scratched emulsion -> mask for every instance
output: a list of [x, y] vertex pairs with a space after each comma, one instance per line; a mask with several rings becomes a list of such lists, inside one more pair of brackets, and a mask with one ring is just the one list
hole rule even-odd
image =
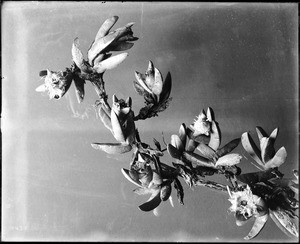
[[[94, 142], [117, 142], [101, 122], [93, 107], [97, 98], [93, 86], [87, 82], [85, 89], [85, 100], [78, 105], [73, 85], [66, 96], [56, 102], [34, 90], [41, 84], [39, 72], [48, 68], [53, 71], [63, 70], [71, 64], [71, 48], [73, 40], [78, 36], [84, 56], [103, 21], [112, 16], [119, 16], [116, 28], [135, 21], [133, 28], [134, 36], [139, 37], [125, 61], [116, 68], [105, 73], [104, 81], [111, 105], [113, 93], [119, 98], [131, 96], [135, 113], [144, 105], [143, 99], [133, 90], [134, 71], [144, 73], [150, 59], [165, 77], [169, 71], [172, 77], [171, 101], [169, 108], [157, 117], [136, 123], [141, 139], [152, 146], [154, 137], [164, 146], [163, 140], [169, 143], [172, 134], [177, 134], [181, 122], [189, 126], [202, 109], [213, 108], [222, 133], [222, 143], [241, 136], [246, 130], [256, 139], [254, 126], [261, 126], [269, 133], [278, 126], [279, 132], [275, 145], [276, 151], [283, 145], [288, 153], [287, 161], [280, 170], [288, 177], [292, 177], [292, 169], [298, 168], [298, 47], [297, 43], [298, 15], [297, 4], [270, 3], [260, 4], [219, 3], [117, 2], [106, 3], [96, 2], [5, 2], [2, 6], [2, 77], [2, 139], [3, 143], [2, 178], [2, 239], [28, 241], [44, 240], [55, 241], [240, 241], [249, 232], [252, 222], [240, 227], [236, 226], [234, 216], [228, 213], [229, 203], [227, 194], [220, 194], [205, 188], [190, 189], [182, 182], [185, 194], [183, 207], [178, 203], [175, 190], [172, 194], [174, 207], [167, 201], [161, 204], [156, 215], [140, 211], [137, 207], [149, 198], [134, 194], [135, 186], [125, 179], [120, 168], [128, 168], [131, 154], [119, 155], [108, 155], [91, 147]], [[282, 233], [272, 221], [268, 221], [262, 232], [255, 240], [259, 242], [290, 242], [289, 238]], [[246, 172], [257, 170], [249, 162], [250, 158], [240, 144], [235, 151], [243, 156], [240, 167]], [[171, 165], [173, 159], [166, 153], [161, 161]], [[220, 176], [212, 179], [226, 184]]]

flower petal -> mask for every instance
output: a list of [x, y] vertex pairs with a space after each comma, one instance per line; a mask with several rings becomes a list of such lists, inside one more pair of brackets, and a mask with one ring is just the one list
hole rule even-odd
[[110, 47], [110, 51], [124, 51], [129, 49], [133, 47], [134, 43], [128, 42], [118, 42], [120, 41], [113, 43]]
[[195, 150], [199, 143], [191, 139], [190, 140], [189, 139], [186, 147], [186, 151], [190, 152], [194, 152], [194, 150]]
[[139, 195], [142, 195], [151, 194], [151, 190], [147, 189], [149, 188], [144, 187], [141, 187], [134, 189], [133, 192]]
[[110, 115], [111, 114], [110, 111], [111, 111], [110, 108], [107, 112], [107, 109], [104, 108], [104, 104], [103, 106], [102, 104], [99, 110], [99, 115], [101, 119], [101, 120], [107, 129], [108, 128], [113, 134], [112, 129], [112, 127]]
[[266, 215], [259, 216], [255, 218], [255, 221], [253, 226], [251, 230], [247, 236], [243, 238], [246, 240], [249, 240], [254, 238], [254, 237], [258, 235], [263, 228], [268, 219], [268, 214], [264, 214]]
[[110, 154], [122, 154], [128, 152], [132, 149], [132, 146], [130, 144], [114, 143], [93, 143], [91, 144], [94, 149], [98, 149], [102, 150], [107, 153]]
[[102, 61], [96, 65], [95, 64], [94, 68], [97, 72], [98, 73], [103, 73], [108, 69], [112, 69], [114, 68], [125, 60], [128, 55], [128, 53], [122, 53], [117, 55], [116, 55]]
[[274, 156], [269, 162], [265, 164], [265, 167], [266, 169], [278, 167], [284, 163], [286, 161], [287, 155], [286, 149], [283, 147], [281, 147], [276, 153]]
[[168, 72], [163, 82], [163, 86], [162, 91], [159, 97], [159, 101], [164, 101], [168, 99], [170, 95], [172, 86], [172, 81], [170, 72]]
[[161, 200], [164, 201], [168, 200], [171, 194], [172, 190], [171, 184], [166, 184], [168, 185], [165, 185], [161, 187], [160, 196]]
[[34, 90], [38, 92], [43, 92], [47, 91], [47, 86], [44, 84], [43, 84], [39, 86]]
[[[156, 68], [155, 69], [155, 79], [152, 89], [153, 93], [157, 95], [157, 96], [161, 96], [160, 95], [162, 91], [163, 85], [163, 79], [160, 71]], [[150, 88], [150, 85], [149, 86]]]
[[237, 164], [241, 162], [242, 156], [236, 153], [230, 153], [232, 154], [228, 154], [223, 156], [218, 159], [215, 165], [216, 167], [219, 166], [232, 166]]
[[216, 151], [219, 147], [221, 142], [221, 134], [218, 124], [214, 121], [211, 122], [211, 127], [210, 140], [208, 146], [212, 148], [212, 149]]
[[153, 64], [152, 61], [149, 61], [148, 67], [145, 74], [145, 82], [147, 86], [151, 91], [155, 83], [155, 69]]
[[259, 141], [264, 137], [268, 137], [268, 134], [264, 131], [262, 127], [256, 126], [256, 130], [259, 140]]
[[241, 139], [242, 144], [244, 148], [249, 154], [261, 167], [260, 167], [256, 165], [255, 166], [262, 170], [264, 170], [265, 166], [263, 162], [262, 161], [261, 157], [261, 153], [260, 151], [254, 142], [252, 138], [249, 134], [250, 133], [246, 132], [242, 134]]

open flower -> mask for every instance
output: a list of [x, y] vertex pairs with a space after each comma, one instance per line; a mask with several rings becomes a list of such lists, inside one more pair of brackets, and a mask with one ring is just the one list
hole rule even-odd
[[130, 151], [135, 140], [135, 132], [136, 134], [134, 119], [134, 114], [131, 108], [132, 102], [130, 97], [128, 97], [125, 102], [123, 99], [119, 99], [113, 94], [113, 103], [112, 108], [106, 107], [105, 105], [101, 105], [99, 114], [101, 119], [104, 124], [112, 133], [115, 138], [119, 143], [92, 143], [92, 147], [96, 149], [100, 149], [110, 154], [121, 154]]
[[240, 191], [232, 192], [227, 187], [230, 198], [228, 199], [232, 204], [228, 210], [235, 213], [236, 220], [236, 224], [239, 226], [243, 225], [247, 221], [254, 216], [255, 220], [254, 225], [249, 233], [244, 239], [248, 240], [254, 238], [261, 231], [265, 224], [268, 219], [268, 209], [265, 203], [261, 198], [256, 195], [252, 194], [252, 191], [248, 185], [244, 190]]
[[201, 112], [196, 118], [191, 126], [191, 127], [194, 131], [193, 135], [196, 137], [196, 136], [204, 134], [204, 135], [209, 136], [211, 131], [211, 127], [212, 119], [210, 112], [210, 108], [208, 108], [207, 112], [207, 116], [204, 111], [203, 109]]
[[153, 64], [150, 60], [149, 62], [148, 68], [145, 75], [140, 73], [136, 71], [135, 76], [137, 81], [134, 81], [134, 87], [137, 93], [144, 97], [146, 105], [147, 106], [141, 109], [138, 117], [141, 119], [146, 119], [144, 118], [155, 116], [159, 112], [163, 111], [167, 108], [170, 101], [169, 94], [170, 96], [172, 82], [171, 81], [171, 76], [169, 72], [164, 80], [161, 73], [157, 68], [155, 68]]
[[173, 180], [167, 179], [163, 179], [161, 174], [158, 169], [152, 169], [150, 165], [146, 161], [143, 157], [142, 154], [138, 154], [138, 160], [132, 165], [130, 170], [122, 168], [121, 171], [125, 178], [139, 187], [133, 191], [139, 195], [143, 195], [150, 194], [148, 201], [139, 206], [139, 209], [146, 212], [151, 211], [155, 211], [162, 201], [170, 200], [172, 205], [172, 201], [170, 198], [172, 189], [171, 184]]
[[114, 51], [123, 51], [129, 49], [134, 45], [131, 41], [135, 41], [139, 38], [133, 36], [132, 27], [134, 23], [129, 23], [123, 27], [117, 29], [113, 31], [110, 31], [113, 26], [117, 22], [118, 18], [117, 16], [113, 16], [105, 21], [101, 26], [96, 36], [94, 41], [90, 47], [88, 51], [88, 61], [84, 60], [83, 55], [79, 48], [79, 43], [78, 38], [75, 39], [72, 46], [72, 56], [73, 60], [76, 65], [82, 72], [87, 73], [92, 73], [94, 72], [102, 74], [108, 69], [113, 69], [119, 64], [124, 61], [128, 54], [126, 53], [122, 53], [114, 56], [109, 52]]
[[256, 132], [257, 132], [260, 144], [260, 150], [256, 145], [251, 137], [248, 132], [243, 133], [241, 137], [242, 144], [244, 148], [256, 162], [258, 164], [252, 164], [261, 170], [264, 170], [272, 168], [278, 167], [283, 164], [286, 160], [287, 154], [285, 147], [281, 147], [276, 153], [274, 145], [278, 132], [278, 128], [274, 129], [272, 133], [268, 136], [266, 132], [260, 127], [256, 127]]
[[47, 70], [42, 71], [40, 72], [40, 76], [44, 78], [44, 84], [41, 85], [36, 88], [37, 93], [38, 92], [48, 92], [49, 98], [52, 99], [59, 99], [64, 96], [64, 95], [68, 90], [72, 82], [73, 77], [71, 73], [59, 71], [60, 72], [54, 72], [47, 69]]

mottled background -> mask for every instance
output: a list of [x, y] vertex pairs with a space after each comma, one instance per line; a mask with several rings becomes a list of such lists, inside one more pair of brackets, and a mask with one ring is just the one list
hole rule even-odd
[[[120, 156], [109, 156], [90, 147], [92, 142], [114, 142], [114, 138], [97, 117], [93, 105], [97, 96], [91, 84], [86, 84], [86, 99], [81, 105], [77, 104], [73, 85], [68, 94], [59, 101], [49, 100], [47, 96], [34, 91], [42, 82], [38, 75], [39, 71], [47, 68], [51, 70], [63, 70], [71, 64], [71, 46], [74, 38], [79, 37], [81, 50], [85, 53], [102, 23], [114, 14], [120, 17], [114, 28], [120, 27], [129, 22], [135, 21], [133, 29], [135, 36], [140, 38], [129, 52], [127, 59], [115, 69], [106, 72], [104, 77], [109, 98], [115, 93], [120, 98], [131, 96], [133, 100], [133, 110], [137, 113], [143, 105], [143, 98], [133, 91], [134, 71], [145, 72], [150, 59], [164, 76], [171, 71], [173, 85], [171, 95], [173, 99], [168, 109], [157, 117], [137, 122], [142, 140], [152, 145], [153, 136], [162, 143], [162, 131], [168, 143], [172, 134], [177, 134], [181, 123], [191, 124], [202, 109], [212, 106], [222, 131], [222, 145], [248, 131], [257, 143], [255, 126], [262, 126], [269, 134], [274, 128], [279, 127], [279, 134], [275, 144], [276, 150], [285, 145], [289, 157], [280, 170], [288, 177], [292, 176], [291, 170], [298, 167], [298, 4], [226, 3], [183, 3], [177, 2], [149, 3], [56, 2], [5, 2], [2, 6], [2, 122], [2, 240], [98, 241], [240, 241], [251, 229], [253, 221], [242, 227], [236, 226], [234, 216], [226, 211], [230, 205], [227, 195], [199, 187], [192, 190], [182, 181], [185, 191], [184, 206], [180, 206], [173, 190], [174, 208], [167, 202], [160, 205], [160, 217], [140, 211], [137, 206], [147, 200], [149, 196], [138, 196], [131, 191], [136, 187], [126, 180], [119, 169], [128, 167], [131, 153]], [[291, 240], [283, 234], [270, 219], [259, 236], [253, 241], [275, 241], [286, 242]], [[240, 166], [244, 172], [257, 171], [250, 163], [250, 158], [240, 145], [235, 151], [244, 156]], [[171, 164], [172, 158], [166, 154], [161, 161]], [[225, 183], [222, 178], [215, 176], [214, 180]]]

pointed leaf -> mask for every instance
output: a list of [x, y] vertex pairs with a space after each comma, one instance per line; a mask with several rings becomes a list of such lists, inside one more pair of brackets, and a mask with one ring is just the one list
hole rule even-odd
[[220, 157], [230, 152], [237, 147], [241, 140], [240, 138], [237, 138], [233, 140], [228, 143], [222, 148], [217, 150], [216, 152], [219, 157]]
[[98, 73], [103, 73], [108, 69], [112, 69], [114, 68], [125, 60], [128, 55], [128, 53], [122, 53], [117, 55], [116, 55], [102, 61], [96, 65], [95, 64], [94, 68], [97, 72]]
[[182, 156], [183, 156], [184, 159], [189, 161], [190, 162], [194, 163], [198, 165], [213, 168], [215, 168], [214, 164], [207, 159], [195, 153], [191, 152], [184, 151]]
[[133, 47], [134, 43], [128, 42], [122, 42], [119, 41], [115, 42], [111, 45], [109, 49], [111, 50], [109, 51], [124, 51], [129, 49]]
[[180, 159], [181, 157], [181, 152], [171, 144], [168, 144], [167, 148], [168, 152], [173, 158]]
[[261, 153], [260, 151], [255, 144], [252, 138], [249, 134], [250, 133], [246, 132], [242, 134], [241, 139], [242, 144], [244, 148], [249, 154], [258, 164], [264, 168], [265, 166], [261, 159]]
[[203, 143], [200, 143], [197, 147], [197, 149], [200, 153], [200, 155], [214, 162], [217, 161], [218, 157], [218, 156], [214, 150], [207, 145]]
[[260, 141], [261, 155], [262, 161], [266, 164], [275, 154], [274, 144], [274, 140], [268, 137], [262, 137]]
[[267, 163], [266, 162], [265, 167], [266, 169], [278, 167], [284, 163], [286, 161], [287, 155], [286, 149], [283, 147], [281, 147], [276, 153], [274, 157]]
[[155, 80], [153, 85], [152, 92], [158, 96], [160, 96], [161, 92], [162, 92], [163, 84], [163, 79], [160, 71], [156, 68], [155, 69]]
[[183, 145], [183, 148], [185, 148], [187, 135], [186, 134], [186, 127], [184, 123], [182, 123], [179, 129], [179, 137]]
[[113, 134], [115, 138], [118, 142], [125, 142], [126, 138], [123, 132], [123, 130], [122, 126], [121, 126], [118, 118], [114, 110], [112, 108], [111, 113], [111, 122], [112, 126]]
[[119, 17], [118, 16], [114, 16], [106, 20], [105, 21], [101, 26], [98, 31], [96, 35], [95, 40], [99, 39], [105, 36], [114, 25], [117, 21]]
[[145, 81], [145, 76], [143, 75], [139, 72], [135, 71], [135, 75], [136, 79], [141, 87], [144, 87], [142, 88], [148, 92], [148, 93], [152, 94], [152, 92], [146, 84]]
[[92, 64], [93, 66], [93, 62], [96, 56], [100, 53], [109, 45], [118, 37], [118, 33], [114, 32], [96, 40], [94, 42], [88, 51], [88, 60], [91, 66]]
[[171, 143], [180, 153], [183, 152], [184, 148], [184, 146], [178, 135], [171, 135]]
[[264, 131], [262, 127], [256, 126], [256, 131], [260, 142], [261, 138], [266, 137], [268, 137], [268, 134]]
[[265, 225], [266, 221], [267, 223], [268, 218], [268, 214], [264, 214], [266, 215], [256, 217], [255, 220], [254, 224], [251, 230], [247, 236], [243, 238], [246, 240], [249, 240], [254, 238], [254, 237], [258, 235]]
[[125, 178], [131, 182], [132, 183], [140, 187], [142, 186], [140, 182], [130, 176], [130, 172], [129, 174], [130, 171], [127, 169], [122, 168], [121, 171]]
[[153, 193], [153, 194], [147, 202], [139, 206], [139, 209], [143, 211], [147, 211], [146, 212], [154, 210], [157, 206], [158, 207], [161, 202], [160, 193], [160, 191], [158, 190]]
[[217, 123], [214, 121], [211, 122], [211, 127], [210, 140], [208, 146], [212, 148], [212, 149], [216, 151], [219, 147], [221, 143], [221, 135], [220, 130]]
[[288, 236], [294, 238], [299, 236], [296, 224], [292, 221], [288, 214], [283, 210], [279, 208], [278, 209], [274, 211], [270, 210], [270, 216], [277, 226]]
[[241, 155], [234, 153], [230, 153], [232, 154], [227, 154], [223, 156], [218, 159], [215, 165], [216, 167], [219, 166], [232, 166], [237, 164], [241, 162], [242, 157]]
[[209, 107], [208, 106], [207, 113], [207, 120], [211, 122], [215, 120], [214, 115], [213, 109]]
[[274, 140], [275, 141], [277, 137], [279, 129], [277, 128], [275, 128], [272, 132], [269, 137], [273, 139], [271, 140]]
[[77, 67], [81, 69], [83, 65], [83, 55], [79, 48], [79, 39], [77, 38], [75, 38], [73, 42], [72, 49], [72, 58], [75, 63], [77, 66]]
[[110, 154], [121, 154], [126, 153], [132, 150], [132, 146], [128, 144], [116, 143], [93, 143], [91, 144], [94, 149], [98, 149], [102, 150], [107, 153]]
[[177, 196], [178, 200], [181, 205], [184, 205], [183, 199], [184, 197], [184, 193], [182, 185], [178, 179], [179, 178], [175, 178], [174, 181], [174, 188], [175, 188], [177, 192]]
[[76, 75], [74, 75], [73, 78], [75, 85], [76, 96], [79, 104], [80, 103], [83, 101], [85, 93], [84, 88], [85, 81]]

